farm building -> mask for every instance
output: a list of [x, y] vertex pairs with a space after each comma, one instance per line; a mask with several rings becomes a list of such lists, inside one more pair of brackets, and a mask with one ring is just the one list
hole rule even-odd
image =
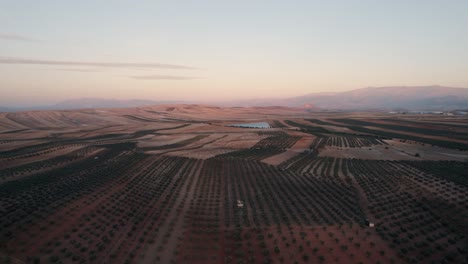
[[371, 223], [369, 219], [365, 219], [365, 224], [369, 227], [374, 227], [375, 225], [372, 221]]

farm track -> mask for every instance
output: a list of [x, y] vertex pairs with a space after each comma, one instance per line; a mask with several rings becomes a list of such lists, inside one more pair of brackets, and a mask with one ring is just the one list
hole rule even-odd
[[217, 263], [221, 261], [221, 254], [220, 241], [222, 233], [220, 226], [220, 222], [219, 213], [221, 209], [220, 199], [213, 200], [214, 197], [219, 197], [221, 190], [222, 179], [215, 176], [209, 161], [205, 161], [201, 167], [197, 179], [193, 184], [193, 193], [191, 193], [193, 199], [184, 201], [188, 203], [182, 207], [187, 210], [183, 221], [185, 226], [183, 235], [178, 246], [177, 255], [175, 259], [176, 263], [184, 262], [197, 263], [203, 263], [212, 262]]
[[[158, 227], [161, 231], [159, 237], [155, 238], [156, 243], [147, 249], [143, 259], [140, 259], [141, 263], [171, 263], [175, 257], [178, 250], [179, 242], [183, 239], [184, 227], [190, 203], [186, 200], [192, 201], [194, 198], [195, 186], [198, 180], [200, 171], [203, 165], [203, 161], [198, 161], [194, 164], [186, 171], [188, 172], [178, 176], [179, 177], [189, 178], [180, 185], [180, 192], [175, 199], [175, 201], [171, 208], [167, 208], [167, 219]], [[159, 252], [158, 248], [164, 247], [164, 252]], [[167, 234], [171, 235], [167, 239]]]
[[145, 250], [141, 247], [142, 243], [154, 243], [157, 239], [157, 235], [164, 231], [160, 227], [161, 223], [165, 222], [167, 218], [167, 213], [173, 205], [173, 199], [178, 193], [180, 182], [184, 180], [179, 174], [184, 174], [186, 170], [192, 166], [190, 160], [183, 158], [163, 157], [147, 171], [140, 174], [137, 179], [130, 184], [131, 188], [125, 189], [125, 199], [121, 199], [118, 203], [123, 203], [130, 198], [133, 203], [127, 204], [123, 204], [126, 210], [133, 211], [135, 216], [134, 221], [128, 221], [123, 227], [122, 234], [127, 234], [127, 236], [121, 236], [111, 243], [106, 258], [110, 261], [124, 264], [124, 260], [129, 261]]

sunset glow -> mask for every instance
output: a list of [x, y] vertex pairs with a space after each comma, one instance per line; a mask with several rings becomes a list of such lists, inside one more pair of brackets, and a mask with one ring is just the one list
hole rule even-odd
[[308, 1], [142, 1], [131, 5], [126, 1], [76, 1], [72, 2], [52, 1], [3, 1], [0, 10], [0, 105], [6, 106], [54, 103], [61, 100], [86, 97], [122, 99], [179, 100], [230, 100], [234, 99], [292, 97], [317, 92], [332, 92], [372, 86], [415, 85], [442, 85], [467, 88], [468, 56], [468, 5], [466, 1]]

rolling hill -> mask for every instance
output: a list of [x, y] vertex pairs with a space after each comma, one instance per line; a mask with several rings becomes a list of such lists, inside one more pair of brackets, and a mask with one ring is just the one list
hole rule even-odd
[[199, 103], [231, 107], [274, 106], [295, 107], [306, 108], [312, 110], [438, 110], [443, 111], [461, 109], [468, 109], [468, 88], [457, 88], [432, 85], [434, 86], [404, 86], [382, 87], [371, 87], [342, 92], [329, 92], [313, 93], [295, 97], [275, 99], [261, 98], [245, 100], [236, 100], [220, 102], [206, 101], [202, 102], [196, 101], [164, 101], [142, 100], [120, 100], [93, 98], [86, 98], [67, 100], [53, 105], [22, 108], [0, 108], [1, 112], [25, 110], [48, 110], [71, 109], [100, 108], [124, 108], [166, 104], [179, 104], [184, 103], [195, 104]]

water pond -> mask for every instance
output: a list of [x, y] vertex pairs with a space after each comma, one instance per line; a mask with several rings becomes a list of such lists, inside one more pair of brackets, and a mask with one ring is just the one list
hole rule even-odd
[[234, 127], [251, 128], [269, 128], [271, 127], [269, 123], [267, 122], [259, 122], [255, 123], [251, 123], [235, 124], [228, 125]]

